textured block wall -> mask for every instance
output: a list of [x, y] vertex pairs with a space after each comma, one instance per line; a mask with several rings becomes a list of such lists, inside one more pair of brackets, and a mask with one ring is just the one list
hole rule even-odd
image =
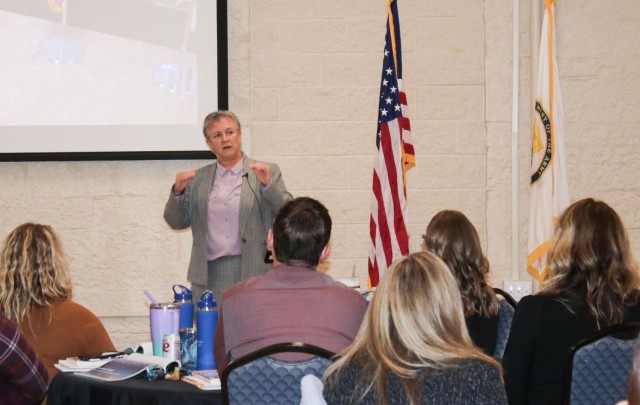
[[[376, 113], [385, 25], [385, 0], [315, 1], [273, 0], [259, 1], [229, 0], [230, 106], [242, 119], [245, 150], [253, 157], [279, 163], [286, 183], [294, 195], [309, 195], [322, 200], [329, 208], [335, 224], [331, 262], [322, 269], [335, 277], [349, 277], [353, 267], [365, 285], [368, 247], [368, 225]], [[512, 278], [511, 187], [512, 2], [504, 0], [399, 0], [404, 52], [404, 75], [418, 166], [408, 173], [411, 249], [419, 249], [420, 237], [432, 215], [443, 208], [463, 210], [478, 228], [492, 266], [492, 282], [498, 286]], [[202, 166], [207, 161], [88, 162], [0, 163], [0, 235], [5, 235], [24, 220], [51, 224], [61, 235], [71, 261], [76, 300], [100, 315], [118, 348], [148, 339], [148, 302], [142, 292], [147, 287], [159, 300], [171, 300], [171, 284], [185, 282], [191, 239], [190, 232], [172, 232], [162, 219], [163, 206], [177, 170]], [[557, 11], [559, 63], [564, 100], [568, 166], [572, 200], [592, 195], [610, 202], [629, 227], [636, 251], [640, 253], [639, 168], [638, 106], [640, 102], [640, 46], [638, 42], [640, 11], [634, 0], [607, 3], [576, 0], [559, 3]], [[521, 0], [520, 36], [518, 198], [519, 216], [518, 278], [531, 279], [525, 272], [530, 142], [530, 2]], [[201, 137], [198, 133], [178, 135]]]

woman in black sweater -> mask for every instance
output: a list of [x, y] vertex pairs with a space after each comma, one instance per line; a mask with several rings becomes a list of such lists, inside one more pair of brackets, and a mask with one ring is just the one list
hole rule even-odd
[[479, 237], [475, 228], [465, 215], [458, 211], [447, 210], [437, 213], [431, 220], [423, 237], [424, 247], [441, 258], [455, 277], [461, 295], [466, 324], [473, 342], [488, 355], [494, 355], [496, 345], [499, 304], [498, 298], [486, 279], [489, 272], [489, 263], [482, 251]]
[[567, 208], [560, 217], [547, 262], [550, 277], [543, 283], [541, 291], [535, 295], [525, 297], [519, 302], [514, 315], [512, 326], [503, 361], [506, 388], [510, 404], [560, 404], [564, 387], [563, 382], [569, 348], [602, 328], [630, 320], [640, 321], [640, 278], [625, 229], [617, 213], [605, 203], [588, 198], [578, 201]]

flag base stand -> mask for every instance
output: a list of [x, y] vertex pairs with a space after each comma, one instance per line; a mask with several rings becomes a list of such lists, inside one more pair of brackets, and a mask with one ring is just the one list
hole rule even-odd
[[182, 96], [192, 96], [197, 94], [197, 76], [196, 71], [192, 68], [184, 65], [174, 64], [162, 64], [155, 69], [154, 76], [154, 81], [157, 86], [170, 93]]
[[48, 37], [42, 41], [39, 48], [39, 52], [41, 56], [50, 62], [57, 64], [63, 64], [65, 65], [74, 63], [80, 60], [84, 55], [84, 49], [80, 44], [75, 41], [63, 36]]

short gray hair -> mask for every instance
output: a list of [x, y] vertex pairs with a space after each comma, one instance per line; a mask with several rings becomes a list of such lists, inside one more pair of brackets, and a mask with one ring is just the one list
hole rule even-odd
[[232, 120], [236, 126], [239, 133], [241, 133], [241, 125], [238, 118], [233, 112], [224, 110], [220, 110], [210, 113], [205, 117], [203, 125], [203, 134], [208, 140], [208, 136], [207, 132], [209, 127], [214, 123], [218, 122], [224, 118], [228, 118]]

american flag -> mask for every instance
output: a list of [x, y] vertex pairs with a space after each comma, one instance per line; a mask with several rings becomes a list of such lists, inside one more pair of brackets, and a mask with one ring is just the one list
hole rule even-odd
[[388, 14], [386, 31], [379, 105], [376, 144], [377, 150], [374, 163], [373, 184], [373, 195], [370, 222], [370, 235], [371, 239], [368, 268], [371, 288], [377, 286], [379, 279], [392, 262], [409, 253], [409, 238], [407, 227], [406, 171], [415, 166], [415, 156], [410, 133], [410, 122], [407, 113], [407, 103], [402, 81], [402, 72], [400, 27], [396, 0], [388, 0], [387, 7]]

